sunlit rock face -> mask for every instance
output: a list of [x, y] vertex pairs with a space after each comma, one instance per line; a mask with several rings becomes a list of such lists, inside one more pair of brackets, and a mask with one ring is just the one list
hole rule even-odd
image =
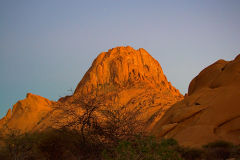
[[71, 103], [76, 101], [82, 99], [87, 103], [94, 101], [94, 103], [99, 104], [109, 109], [134, 110], [140, 111], [139, 118], [145, 122], [147, 129], [151, 128], [156, 121], [161, 117], [170, 106], [183, 98], [183, 97], [177, 89], [173, 87], [164, 74], [160, 65], [146, 50], [139, 48], [141, 49], [136, 50], [129, 46], [127, 47], [117, 47], [109, 50], [98, 55], [85, 75], [76, 88], [75, 92], [72, 96], [60, 99], [61, 102], [67, 103]]
[[91, 67], [78, 85], [75, 91], [75, 94], [87, 95], [88, 94], [105, 94], [107, 90], [112, 90], [125, 87], [131, 87], [139, 83], [144, 83], [155, 87], [164, 88], [168, 88], [173, 92], [179, 95], [179, 92], [169, 84], [165, 76], [159, 63], [147, 52], [143, 49], [136, 50], [128, 46], [129, 47], [118, 47], [111, 49], [107, 52], [103, 52], [95, 59]]
[[47, 99], [43, 97], [29, 93], [28, 93], [25, 99], [19, 101], [13, 106], [12, 110], [10, 109], [9, 109], [7, 114], [4, 118], [0, 120], [0, 125], [1, 129], [6, 130], [10, 129], [11, 130], [19, 130], [23, 132], [27, 132], [33, 130], [33, 129], [41, 119], [47, 115], [52, 109], [51, 107], [54, 102], [50, 101]]
[[179, 102], [172, 106], [156, 124], [153, 128], [152, 133], [159, 137], [172, 137], [178, 140], [181, 145], [192, 146], [199, 147], [204, 144], [218, 140], [223, 140], [232, 142], [238, 144], [240, 143], [240, 54], [232, 61], [219, 60], [202, 71], [191, 82], [189, 86], [188, 94], [183, 101]]
[[64, 125], [73, 119], [63, 112], [65, 110], [73, 110], [81, 116], [84, 110], [82, 108], [81, 104], [99, 105], [96, 116], [100, 119], [104, 119], [104, 115], [101, 114], [99, 110], [118, 110], [122, 112], [129, 111], [138, 111], [137, 118], [143, 122], [146, 131], [150, 131], [150, 130], [157, 120], [158, 121], [168, 108], [175, 103], [183, 98], [179, 91], [172, 86], [165, 76], [159, 63], [148, 53], [143, 49], [136, 50], [129, 46], [127, 47], [117, 47], [109, 50], [98, 55], [87, 72], [79, 83], [73, 95], [60, 98], [58, 102], [51, 102], [46, 99], [39, 96], [29, 96], [24, 100], [19, 102], [13, 107], [13, 111], [10, 116], [7, 116], [2, 119], [0, 126], [6, 126], [9, 128], [16, 128], [23, 131], [38, 130], [43, 130], [49, 127], [56, 127], [60, 125]]

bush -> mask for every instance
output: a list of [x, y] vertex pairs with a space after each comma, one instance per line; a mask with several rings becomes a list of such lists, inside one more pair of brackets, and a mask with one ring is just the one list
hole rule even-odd
[[240, 158], [240, 150], [239, 146], [235, 146], [232, 144], [228, 142], [222, 141], [217, 141], [204, 145], [201, 149], [193, 148], [188, 148], [180, 147], [179, 146], [178, 151], [183, 159], [188, 160], [198, 160], [202, 159], [207, 160], [224, 160], [230, 158]]
[[236, 152], [236, 146], [228, 142], [222, 141], [217, 141], [213, 142], [203, 146], [204, 150], [204, 155], [207, 160], [215, 160], [231, 158], [235, 158], [239, 155]]
[[100, 159], [100, 154], [105, 146], [101, 144], [100, 142], [99, 144], [99, 140], [90, 135], [85, 137], [84, 141], [83, 142], [82, 135], [79, 131], [75, 130], [63, 129], [58, 130], [54, 129], [47, 132], [42, 133], [40, 142], [38, 146], [43, 155], [48, 159], [67, 160], [84, 159]]
[[96, 135], [89, 132], [90, 136], [85, 134], [85, 139], [83, 140], [81, 132], [74, 130], [64, 129], [52, 129], [42, 132], [22, 134], [14, 131], [6, 137], [2, 138], [4, 145], [1, 145], [0, 152], [0, 159], [7, 160], [66, 160], [76, 160], [87, 159], [94, 160], [100, 159], [109, 160], [178, 160], [182, 159], [189, 160], [196, 160], [200, 159], [211, 160], [217, 160], [231, 158], [240, 159], [240, 146], [235, 146], [230, 143], [222, 141], [218, 141], [205, 145], [202, 149], [186, 148], [179, 146], [176, 140], [172, 139], [164, 139], [160, 140], [153, 137], [140, 135], [132, 137], [132, 136], [121, 139], [115, 143], [103, 143]]
[[0, 153], [0, 159], [7, 160], [39, 160], [37, 159], [46, 160], [58, 160], [93, 159], [100, 159], [100, 154], [104, 147], [92, 139], [87, 139], [87, 142], [83, 142], [81, 136], [79, 132], [75, 130], [61, 129], [50, 129], [43, 132], [30, 133], [26, 134], [20, 134], [12, 133], [7, 136], [4, 140], [4, 144], [1, 148]]
[[161, 159], [162, 160], [180, 160], [180, 154], [176, 151], [176, 147], [178, 147], [178, 145], [176, 141], [172, 139], [165, 139], [160, 141], [156, 139], [153, 137], [149, 137], [137, 136], [135, 139], [127, 141], [120, 141], [116, 147], [112, 149], [108, 150], [104, 150], [103, 154], [103, 158], [107, 160], [157, 160]]
[[188, 160], [196, 160], [200, 159], [199, 160], [203, 158], [203, 150], [194, 148], [180, 148], [180, 149], [179, 151], [183, 159]]
[[70, 131], [54, 130], [50, 130], [46, 132], [45, 132], [40, 135], [40, 141], [38, 145], [38, 147], [42, 154], [48, 159], [59, 159], [59, 160], [63, 159], [67, 157], [74, 157], [74, 151], [75, 145], [74, 141], [76, 140], [77, 142], [77, 138], [73, 136], [73, 135]]
[[219, 141], [221, 140], [213, 142], [212, 142], [208, 144], [203, 146], [203, 148], [232, 148], [234, 145], [230, 143], [225, 141]]
[[37, 142], [38, 138], [37, 134], [29, 134], [31, 133], [20, 134], [20, 133], [16, 131], [13, 131], [5, 137], [4, 138], [3, 140], [4, 142], [3, 146], [1, 148], [1, 155], [0, 153], [2, 159], [15, 159], [19, 160], [35, 159], [41, 159], [43, 158], [39, 151], [37, 146], [39, 145], [35, 142]]

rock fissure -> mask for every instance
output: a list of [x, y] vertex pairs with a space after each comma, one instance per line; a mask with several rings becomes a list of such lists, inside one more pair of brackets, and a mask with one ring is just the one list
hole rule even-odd
[[222, 127], [228, 123], [229, 123], [234, 120], [240, 118], [240, 115], [233, 117], [227, 120], [226, 120], [218, 125], [214, 128], [214, 134], [216, 134], [217, 130]]

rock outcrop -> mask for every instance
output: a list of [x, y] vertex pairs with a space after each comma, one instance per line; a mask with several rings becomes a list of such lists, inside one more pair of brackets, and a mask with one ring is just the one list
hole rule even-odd
[[33, 130], [34, 128], [41, 120], [44, 117], [52, 110], [51, 106], [52, 106], [54, 102], [50, 101], [47, 99], [43, 97], [29, 93], [28, 93], [25, 99], [19, 101], [13, 106], [12, 111], [10, 108], [8, 111], [5, 117], [3, 117], [0, 121], [0, 126], [2, 130], [7, 132], [7, 130], [18, 130], [23, 132], [27, 132]]
[[58, 101], [64, 104], [73, 104], [80, 100], [87, 104], [95, 104], [102, 106], [100, 110], [120, 110], [124, 112], [127, 110], [130, 111], [138, 112], [138, 118], [142, 120], [146, 125], [146, 130], [150, 129], [169, 107], [183, 98], [183, 97], [177, 89], [173, 87], [164, 74], [160, 65], [148, 52], [141, 48], [136, 50], [128, 46], [126, 47], [118, 47], [108, 50], [108, 52], [103, 52], [93, 61], [92, 65], [77, 86], [73, 95], [62, 98]]
[[153, 128], [152, 133], [158, 137], [173, 138], [179, 141], [179, 143], [186, 146], [197, 147], [213, 141], [220, 140], [229, 141], [236, 144], [240, 144], [240, 71], [240, 54], [232, 61], [219, 60], [202, 71], [191, 82], [189, 86], [188, 95], [181, 101], [172, 106], [156, 124]]
[[75, 121], [74, 118], [84, 116], [88, 107], [95, 106], [94, 117], [103, 122], [107, 119], [106, 112], [117, 113], [121, 115], [133, 116], [140, 121], [145, 131], [149, 132], [158, 137], [175, 138], [182, 145], [194, 147], [199, 147], [204, 144], [217, 140], [223, 140], [232, 142], [238, 144], [240, 143], [240, 61], [240, 54], [232, 61], [219, 60], [205, 69], [196, 77], [190, 82], [188, 93], [184, 97], [168, 81], [161, 68], [160, 64], [143, 49], [136, 50], [130, 47], [116, 47], [100, 54], [94, 61], [89, 69], [77, 86], [73, 95], [60, 98], [57, 102], [50, 101], [45, 98], [28, 93], [26, 99], [18, 101], [8, 112], [7, 115], [0, 120], [0, 128], [2, 132], [7, 132], [13, 130], [19, 130], [23, 132], [40, 131], [50, 127], [56, 128], [67, 125]]
[[179, 91], [172, 86], [165, 76], [159, 63], [148, 53], [143, 49], [136, 50], [128, 46], [129, 47], [118, 47], [111, 49], [107, 52], [101, 53], [94, 61], [92, 65], [78, 85], [73, 95], [60, 98], [58, 102], [51, 102], [39, 96], [28, 95], [26, 99], [17, 103], [13, 108], [12, 116], [7, 116], [1, 120], [2, 126], [6, 126], [9, 128], [16, 128], [23, 131], [38, 130], [42, 130], [48, 127], [56, 127], [60, 125], [65, 125], [74, 119], [64, 111], [69, 111], [77, 112], [80, 117], [83, 113], [85, 105], [95, 105], [99, 106], [96, 116], [100, 119], [104, 119], [104, 115], [100, 112], [103, 110], [107, 110], [124, 112], [129, 111], [136, 113], [137, 111], [137, 119], [143, 121], [145, 129], [149, 130], [170, 106], [183, 98]]
[[154, 87], [163, 88], [168, 88], [172, 93], [176, 93], [177, 96], [181, 94], [174, 88], [171, 85], [167, 80], [165, 76], [159, 63], [147, 52], [143, 49], [136, 50], [128, 46], [129, 47], [119, 47], [111, 49], [107, 52], [101, 53], [94, 61], [91, 67], [78, 85], [76, 89], [74, 94], [89, 95], [87, 94], [94, 95], [105, 94], [107, 90], [112, 90], [125, 87], [131, 87], [139, 83], [142, 83], [150, 85]]

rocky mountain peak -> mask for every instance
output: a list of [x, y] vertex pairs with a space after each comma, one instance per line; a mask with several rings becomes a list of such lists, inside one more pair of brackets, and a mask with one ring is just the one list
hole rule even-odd
[[97, 57], [93, 62], [91, 66], [77, 86], [73, 95], [62, 97], [56, 103], [39, 96], [29, 93], [24, 100], [18, 101], [13, 107], [12, 112], [9, 112], [8, 116], [0, 121], [0, 130], [7, 130], [5, 127], [18, 129], [24, 132], [31, 131], [36, 131], [43, 130], [49, 127], [57, 128], [62, 125], [63, 126], [73, 120], [66, 111], [75, 112], [81, 116], [85, 111], [86, 107], [96, 106], [95, 114], [97, 119], [102, 122], [108, 117], [102, 111], [116, 111], [125, 115], [125, 114], [129, 112], [142, 122], [142, 127], [146, 128], [146, 131], [153, 127], [154, 125], [171, 105], [183, 99], [183, 97], [178, 90], [174, 88], [165, 76], [159, 63], [145, 50], [140, 48], [141, 49], [136, 50], [129, 46], [125, 47], [117, 47], [101, 53]]
[[75, 94], [87, 95], [88, 94], [95, 94], [95, 92], [102, 93], [106, 93], [106, 91], [111, 91], [117, 88], [133, 86], [137, 84], [151, 85], [155, 87], [163, 88], [170, 88], [175, 92], [179, 92], [174, 88], [173, 88], [166, 78], [159, 63], [145, 50], [141, 48], [137, 50], [129, 46], [125, 47], [117, 47], [111, 49], [106, 52], [102, 52], [94, 61], [92, 65], [78, 85], [75, 91]]

